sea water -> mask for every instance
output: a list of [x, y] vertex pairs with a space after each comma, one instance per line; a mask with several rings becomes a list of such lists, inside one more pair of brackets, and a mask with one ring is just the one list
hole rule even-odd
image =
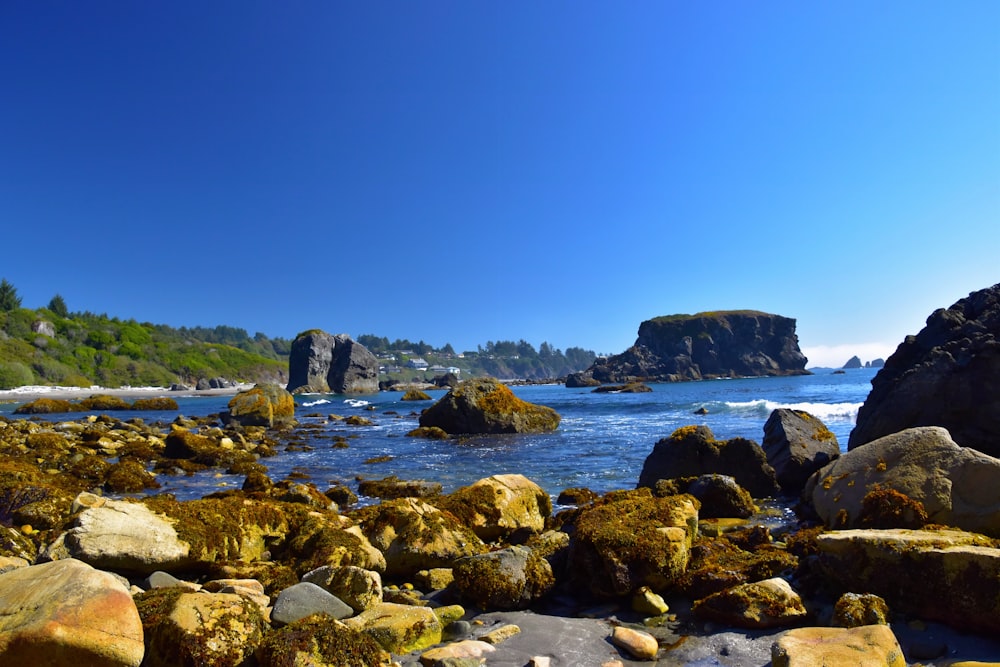
[[[402, 392], [382, 392], [368, 396], [296, 395], [298, 420], [311, 428], [297, 430], [300, 440], [292, 449], [279, 440], [277, 456], [260, 459], [276, 482], [294, 473], [324, 489], [335, 484], [345, 484], [356, 491], [359, 479], [378, 479], [393, 475], [405, 480], [423, 480], [441, 483], [445, 493], [493, 474], [521, 473], [537, 483], [554, 497], [565, 488], [586, 487], [598, 493], [635, 487], [644, 461], [658, 441], [686, 424], [708, 425], [718, 439], [742, 437], [761, 443], [764, 424], [773, 410], [780, 407], [804, 410], [823, 421], [836, 436], [844, 451], [859, 408], [869, 393], [875, 369], [853, 369], [840, 373], [817, 368], [812, 375], [651, 384], [652, 393], [595, 393], [589, 388], [567, 388], [561, 385], [530, 385], [511, 388], [521, 399], [554, 408], [562, 417], [558, 430], [550, 434], [470, 436], [440, 440], [406, 437], [417, 425], [418, 412], [432, 403], [402, 401]], [[242, 486], [243, 477], [214, 470], [191, 476], [158, 475], [162, 489], [182, 499], [201, 497], [211, 492]], [[178, 397], [179, 413], [193, 417], [223, 412], [230, 397]], [[138, 417], [149, 423], [171, 421], [178, 413], [146, 412], [115, 412], [119, 419]], [[360, 415], [372, 420], [372, 426], [350, 426], [332, 416]], [[436, 400], [446, 394], [445, 389], [427, 392]], [[15, 406], [7, 404], [0, 411], [9, 417]], [[56, 421], [62, 416], [50, 415], [43, 418]], [[347, 437], [347, 448], [336, 444]], [[64, 418], [81, 418], [78, 413]], [[704, 407], [706, 414], [694, 414]]]

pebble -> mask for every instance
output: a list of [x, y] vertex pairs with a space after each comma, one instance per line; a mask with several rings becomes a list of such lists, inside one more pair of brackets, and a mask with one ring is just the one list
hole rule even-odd
[[657, 640], [651, 634], [621, 626], [614, 628], [612, 635], [612, 643], [619, 648], [623, 649], [633, 657], [639, 660], [655, 660], [659, 647]]

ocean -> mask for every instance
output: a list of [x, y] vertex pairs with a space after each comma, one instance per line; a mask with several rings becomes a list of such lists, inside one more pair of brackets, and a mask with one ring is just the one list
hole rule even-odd
[[[843, 452], [860, 407], [869, 393], [875, 369], [854, 369], [835, 374], [832, 369], [814, 369], [813, 375], [696, 381], [650, 385], [653, 392], [634, 394], [593, 393], [591, 389], [569, 389], [561, 385], [533, 385], [512, 387], [523, 400], [552, 407], [563, 417], [558, 430], [550, 434], [461, 437], [442, 441], [408, 437], [404, 434], [416, 427], [419, 411], [432, 403], [401, 401], [402, 392], [387, 392], [351, 398], [339, 395], [296, 395], [298, 420], [308, 428], [297, 430], [299, 441], [286, 452], [283, 442], [277, 456], [260, 459], [276, 482], [292, 473], [303, 476], [323, 490], [335, 484], [346, 484], [356, 492], [359, 479], [378, 479], [393, 475], [404, 480], [440, 481], [446, 493], [493, 474], [521, 473], [537, 483], [555, 498], [565, 488], [586, 487], [598, 493], [635, 487], [645, 458], [659, 439], [669, 436], [676, 428], [691, 424], [706, 424], [719, 440], [742, 436], [761, 443], [764, 424], [773, 410], [780, 407], [802, 409], [823, 421], [836, 436]], [[191, 476], [158, 476], [164, 492], [174, 493], [180, 499], [199, 498], [211, 492], [241, 486], [244, 478], [214, 470]], [[180, 414], [193, 417], [223, 412], [230, 397], [179, 397]], [[139, 417], [148, 423], [171, 421], [178, 413], [144, 412], [115, 412], [119, 419]], [[361, 415], [375, 422], [372, 426], [349, 426], [328, 416]], [[10, 417], [15, 405], [0, 405], [0, 414]], [[334, 446], [339, 435], [347, 438], [348, 447]], [[427, 392], [436, 400], [447, 392], [439, 390]], [[694, 414], [703, 407], [708, 414]], [[65, 418], [80, 419], [79, 413]]]

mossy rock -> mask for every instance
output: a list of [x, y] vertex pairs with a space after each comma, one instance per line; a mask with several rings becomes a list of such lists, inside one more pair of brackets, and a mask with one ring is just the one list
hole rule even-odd
[[269, 428], [291, 425], [295, 423], [295, 404], [293, 395], [280, 386], [272, 384], [260, 384], [249, 390], [238, 393], [228, 403], [230, 418], [244, 426], [263, 426]]
[[574, 537], [568, 553], [568, 569], [581, 585], [588, 587], [593, 594], [603, 597], [616, 597], [630, 595], [644, 585], [657, 592], [663, 591], [682, 575], [687, 567], [692, 540], [697, 533], [697, 501], [689, 496], [654, 497], [648, 487], [631, 491], [612, 492], [592, 504], [574, 511], [571, 530]]
[[[691, 551], [691, 557], [686, 572], [675, 581], [674, 588], [693, 600], [701, 599], [737, 585], [771, 578], [796, 567], [798, 559], [794, 554], [773, 545], [766, 527], [756, 527], [713, 538], [698, 538]], [[761, 530], [765, 537], [758, 536]]]
[[431, 439], [444, 440], [450, 437], [448, 433], [441, 428], [436, 426], [426, 427], [421, 426], [406, 433], [407, 437], [417, 437]]
[[83, 411], [106, 411], [127, 410], [131, 408], [130, 404], [122, 398], [114, 396], [98, 394], [91, 396], [80, 401], [77, 409]]
[[423, 412], [419, 419], [420, 427], [438, 427], [451, 434], [544, 433], [554, 431], [560, 423], [560, 415], [551, 408], [530, 403], [519, 398], [504, 384], [493, 378], [479, 378], [462, 382], [439, 401]]
[[289, 624], [268, 634], [255, 652], [259, 667], [299, 667], [307, 664], [316, 667], [338, 667], [345, 665], [360, 667], [390, 667], [393, 663], [392, 656], [386, 651], [370, 636], [352, 629], [323, 615], [313, 615]]
[[139, 493], [149, 489], [155, 489], [161, 487], [155, 476], [146, 470], [144, 465], [136, 460], [126, 459], [112, 465], [108, 471], [104, 486], [107, 491], [114, 493]]
[[456, 587], [462, 597], [484, 610], [500, 610], [504, 611], [526, 609], [550, 591], [556, 583], [551, 566], [543, 556], [524, 546], [513, 546], [504, 549], [457, 560], [453, 569]]
[[428, 401], [433, 400], [431, 396], [425, 392], [417, 389], [409, 389], [401, 398], [402, 401]]
[[145, 411], [174, 411], [179, 410], [179, 405], [175, 399], [168, 397], [153, 397], [151, 398], [143, 398], [135, 400], [132, 405], [132, 410]]
[[67, 400], [47, 398], [42, 397], [22, 405], [15, 409], [14, 414], [43, 414], [66, 413], [76, 411], [76, 406], [71, 402]]

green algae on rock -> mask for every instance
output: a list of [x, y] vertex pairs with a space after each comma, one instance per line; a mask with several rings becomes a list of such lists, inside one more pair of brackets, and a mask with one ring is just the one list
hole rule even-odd
[[436, 403], [422, 413], [419, 419], [420, 427], [438, 427], [451, 434], [544, 433], [554, 431], [559, 426], [560, 416], [552, 408], [533, 404], [520, 399], [504, 384], [493, 378], [478, 378], [462, 382]]

